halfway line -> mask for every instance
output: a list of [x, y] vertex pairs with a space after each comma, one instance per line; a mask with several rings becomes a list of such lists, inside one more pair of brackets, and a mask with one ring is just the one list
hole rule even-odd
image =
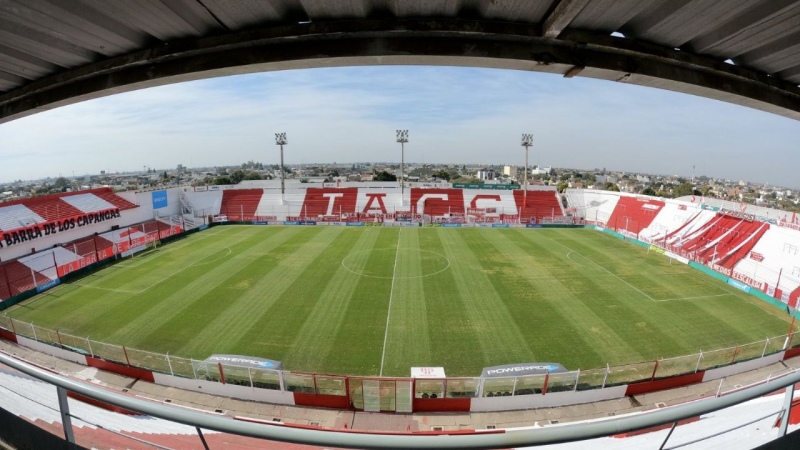
[[398, 228], [398, 239], [396, 249], [396, 256], [395, 258], [391, 285], [390, 290], [390, 296], [388, 308], [387, 313], [387, 318], [386, 322], [385, 331], [382, 354], [380, 371], [379, 376], [382, 376], [384, 366], [386, 346], [388, 338], [388, 334], [390, 317], [392, 303], [393, 297], [393, 290], [396, 277], [395, 276], [396, 274], [397, 264], [399, 253], [400, 233], [403, 227]]

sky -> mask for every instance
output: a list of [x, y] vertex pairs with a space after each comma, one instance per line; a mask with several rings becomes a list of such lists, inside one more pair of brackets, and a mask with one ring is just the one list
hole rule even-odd
[[409, 141], [405, 146], [405, 162], [512, 165], [524, 165], [524, 148], [519, 145], [522, 132], [535, 135], [529, 158], [530, 165], [583, 169], [604, 168], [609, 170], [685, 176], [700, 175], [800, 188], [800, 122], [764, 112], [704, 98], [650, 88], [579, 77], [568, 79], [552, 74], [494, 69], [416, 66], [375, 66], [297, 70], [229, 76], [144, 89], [83, 102], [0, 124], [0, 181], [143, 170], [144, 166], [164, 170], [182, 164], [188, 167], [237, 165], [250, 160], [271, 164], [279, 163], [279, 151], [274, 138], [275, 132], [286, 132], [285, 163], [400, 162], [400, 147], [394, 134], [397, 129], [409, 129]]

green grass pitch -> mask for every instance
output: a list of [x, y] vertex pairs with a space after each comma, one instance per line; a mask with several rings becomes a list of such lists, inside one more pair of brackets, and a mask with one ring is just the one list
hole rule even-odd
[[586, 369], [680, 355], [752, 342], [787, 333], [788, 315], [714, 279], [656, 253], [589, 229], [389, 228], [218, 226], [102, 269], [28, 300], [8, 311], [8, 316], [62, 332], [150, 351], [202, 359], [214, 353], [244, 354], [282, 360], [288, 370], [357, 375], [408, 376], [410, 366], [444, 366], [449, 376], [477, 376], [484, 366], [523, 362], [560, 362], [570, 369]]

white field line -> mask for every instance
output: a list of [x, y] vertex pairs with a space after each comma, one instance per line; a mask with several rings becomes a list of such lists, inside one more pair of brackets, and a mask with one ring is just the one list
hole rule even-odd
[[199, 262], [185, 266], [175, 271], [166, 277], [142, 289], [135, 291], [112, 288], [105, 288], [92, 284], [82, 284], [72, 283], [82, 287], [108, 291], [136, 295], [141, 294], [162, 283], [172, 278], [187, 269], [213, 263], [221, 260], [231, 255], [232, 251], [230, 247], [227, 247], [221, 250], [228, 250], [226, 254], [209, 261]]
[[671, 298], [665, 299], [655, 300], [656, 302], [679, 301], [686, 300], [701, 299], [721, 297], [730, 296], [736, 296], [732, 293], [724, 293], [726, 294], [710, 295], [697, 296], [678, 298]]
[[391, 287], [390, 288], [390, 295], [385, 328], [385, 333], [381, 361], [380, 371], [379, 376], [381, 376], [384, 368], [385, 357], [386, 347], [388, 339], [388, 335], [393, 295], [397, 265], [399, 253], [400, 236], [402, 228], [401, 226], [398, 231], [398, 237], [396, 254], [394, 264]]
[[554, 242], [570, 251], [580, 256], [593, 264], [602, 270], [611, 275], [620, 281], [654, 302], [657, 301], [650, 296], [634, 286], [610, 271], [595, 262], [589, 258], [575, 251], [554, 239], [550, 239]]

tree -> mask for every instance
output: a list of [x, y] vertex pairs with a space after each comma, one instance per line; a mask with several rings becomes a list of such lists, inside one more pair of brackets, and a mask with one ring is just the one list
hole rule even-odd
[[233, 184], [228, 176], [220, 176], [215, 178], [211, 184], [216, 185], [228, 185]]
[[232, 184], [237, 184], [241, 182], [245, 177], [245, 173], [242, 169], [238, 169], [233, 171], [230, 175], [230, 179]]
[[397, 177], [394, 175], [389, 173], [385, 170], [382, 171], [374, 174], [373, 180], [376, 181], [397, 181]]
[[563, 193], [568, 187], [568, 183], [565, 181], [561, 181], [563, 182], [558, 183], [557, 188], [558, 192]]
[[63, 177], [60, 177], [55, 180], [54, 185], [54, 189], [58, 191], [59, 192], [65, 192], [67, 188], [69, 188], [71, 185], [70, 181]]
[[606, 182], [608, 183], [605, 183], [604, 190], [616, 192], [618, 192], [620, 191], [619, 187], [615, 184], [610, 182]]
[[649, 187], [644, 188], [641, 192], [642, 195], [654, 196], [656, 195], [656, 191], [651, 187], [647, 186]]
[[448, 181], [451, 179], [451, 175], [448, 171], [444, 170], [438, 170], [432, 174], [432, 177], [445, 180]]
[[683, 182], [673, 189], [673, 194], [675, 197], [679, 197], [693, 195], [694, 188], [691, 184], [687, 182]]

